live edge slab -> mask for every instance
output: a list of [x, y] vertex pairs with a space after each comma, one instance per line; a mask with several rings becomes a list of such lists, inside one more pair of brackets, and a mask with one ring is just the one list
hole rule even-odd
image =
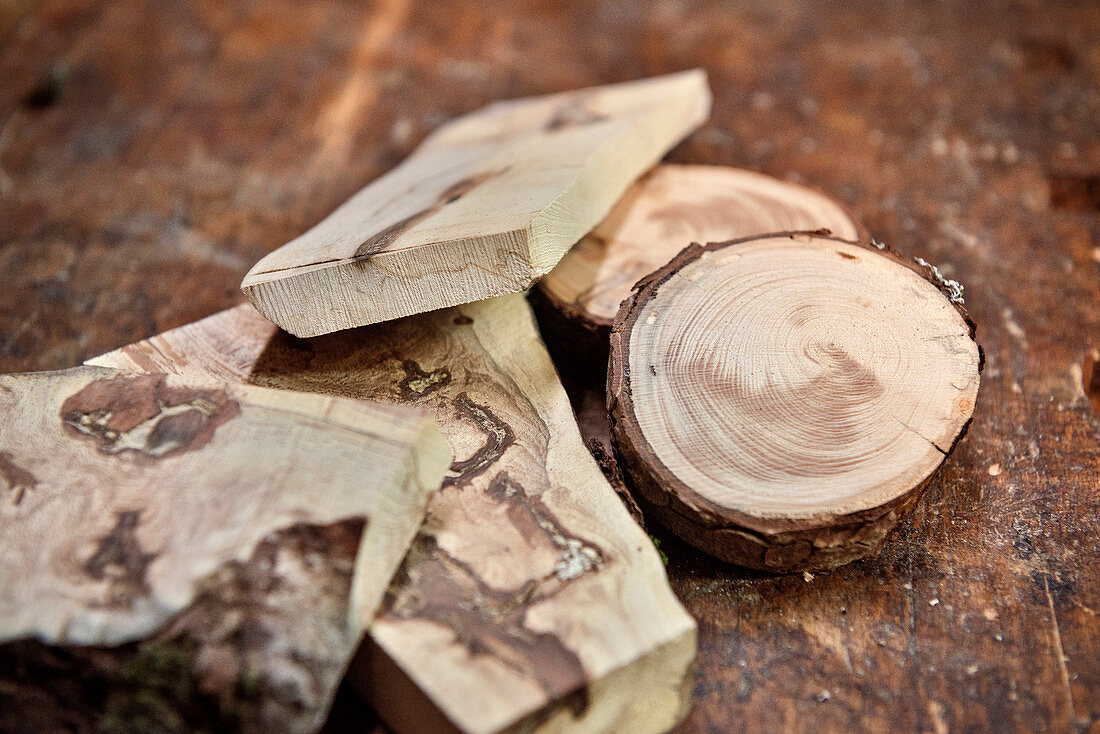
[[428, 494], [438, 489], [452, 455], [431, 417], [410, 408], [242, 385], [221, 385], [180, 375], [143, 374], [80, 366], [66, 371], [0, 375], [0, 520], [0, 731], [15, 732], [313, 732], [324, 723], [338, 686], [423, 515]]
[[434, 415], [457, 457], [441, 491], [430, 501], [427, 522], [393, 583], [369, 632], [371, 640], [350, 677], [395, 732], [458, 730], [474, 734], [514, 731], [666, 731], [686, 712], [687, 674], [695, 651], [695, 624], [671, 594], [661, 561], [645, 533], [635, 524], [581, 441], [573, 414], [522, 295], [515, 295], [307, 340], [287, 335], [245, 304], [94, 359], [93, 363], [127, 369], [213, 376], [224, 380], [418, 406]]
[[553, 268], [572, 245], [600, 220], [630, 184], [707, 118], [711, 106], [705, 73], [695, 70], [650, 79], [494, 104], [443, 125], [400, 165], [364, 188], [312, 229], [263, 258], [247, 274], [241, 288], [259, 311], [292, 334], [308, 337], [524, 290]]

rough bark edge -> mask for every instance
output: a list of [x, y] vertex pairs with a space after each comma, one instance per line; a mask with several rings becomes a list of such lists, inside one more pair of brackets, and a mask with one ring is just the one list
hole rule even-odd
[[[528, 299], [536, 315], [540, 330], [559, 369], [579, 376], [589, 376], [592, 362], [608, 365], [610, 357], [610, 335], [617, 318], [607, 319], [592, 316], [576, 302], [566, 302], [552, 294], [540, 281], [528, 291]], [[848, 205], [815, 186], [784, 181], [803, 188], [835, 205], [852, 223], [857, 233], [855, 241], [841, 241], [861, 243], [873, 241], [867, 227]], [[761, 233], [726, 242], [738, 242], [775, 235], [771, 233]], [[634, 291], [639, 287], [637, 283], [624, 301], [632, 300]], [[638, 181], [643, 181], [652, 173], [652, 169]], [[830, 229], [817, 230], [832, 236]], [[739, 168], [764, 176], [769, 174]], [[581, 359], [578, 355], [590, 355], [589, 359]]]
[[966, 434], [974, 416], [969, 417], [938, 464], [924, 481], [880, 506], [845, 514], [824, 513], [801, 519], [761, 518], [720, 506], [703, 497], [673, 475], [658, 458], [638, 425], [629, 389], [629, 330], [644, 309], [636, 306], [646, 303], [669, 278], [705, 253], [756, 240], [780, 237], [824, 239], [864, 248], [884, 256], [918, 274], [939, 289], [960, 314], [978, 348], [978, 374], [984, 369], [984, 351], [976, 339], [976, 327], [960, 298], [956, 300], [934, 267], [875, 241], [854, 242], [830, 236], [825, 230], [802, 232], [784, 232], [703, 245], [692, 243], [664, 266], [638, 281], [620, 308], [611, 331], [607, 395], [614, 447], [623, 475], [641, 505], [683, 540], [725, 561], [760, 570], [782, 572], [829, 569], [854, 561], [877, 550], [891, 530], [912, 511], [924, 490]]

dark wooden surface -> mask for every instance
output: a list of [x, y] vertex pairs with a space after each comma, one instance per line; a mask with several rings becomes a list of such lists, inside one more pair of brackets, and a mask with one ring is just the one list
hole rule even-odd
[[[700, 66], [708, 68], [716, 97], [712, 122], [673, 153], [673, 160], [741, 165], [819, 186], [853, 207], [878, 239], [933, 262], [962, 283], [988, 359], [972, 429], [916, 510], [879, 557], [812, 578], [760, 576], [721, 564], [665, 537], [674, 588], [702, 626], [693, 709], [681, 731], [1100, 731], [1100, 419], [1084, 392], [1087, 353], [1100, 345], [1100, 4], [1019, 2], [697, 3], [552, 3], [380, 2], [47, 0], [7, 31], [0, 48], [0, 371], [58, 368], [236, 303], [240, 278], [255, 260], [312, 224], [360, 186], [398, 161], [439, 122], [493, 100]], [[16, 14], [33, 3], [6, 1]]]

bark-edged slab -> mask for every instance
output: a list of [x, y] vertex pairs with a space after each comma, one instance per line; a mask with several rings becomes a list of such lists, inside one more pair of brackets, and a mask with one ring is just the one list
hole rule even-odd
[[315, 731], [324, 721], [334, 693], [425, 511], [428, 493], [438, 488], [451, 454], [434, 421], [421, 410], [172, 376], [82, 367], [60, 372], [0, 375], [0, 667], [5, 710], [18, 718], [17, 730], [174, 731]]
[[283, 334], [246, 304], [98, 358], [97, 363], [133, 369], [213, 374], [222, 379], [416, 405], [434, 414], [457, 457], [442, 491], [430, 502], [427, 522], [387, 595], [383, 608], [370, 630], [371, 645], [356, 668], [368, 674], [355, 680], [395, 731], [436, 731], [441, 721], [463, 732], [544, 731], [666, 731], [685, 713], [688, 668], [694, 655], [695, 625], [670, 592], [662, 563], [648, 538], [631, 519], [583, 445], [569, 405], [521, 294], [306, 340]]
[[241, 288], [259, 311], [283, 328], [299, 336], [312, 336], [524, 290], [553, 267], [566, 251], [605, 214], [628, 186], [706, 118], [711, 105], [705, 74], [697, 70], [654, 78], [494, 104], [443, 125], [398, 167], [368, 185], [308, 232], [263, 258], [247, 273]]
[[722, 242], [776, 232], [826, 230], [834, 237], [850, 240], [867, 239], [863, 225], [843, 204], [813, 189], [748, 170], [721, 166], [660, 164], [636, 182], [593, 230], [584, 236], [531, 292], [530, 296], [551, 349], [558, 361], [582, 372], [598, 367], [602, 377], [611, 327], [620, 306], [638, 280], [661, 267], [691, 242]]
[[640, 283], [619, 311], [611, 336], [608, 402], [620, 464], [642, 503], [681, 537], [722, 559], [760, 569], [782, 571], [834, 567], [873, 551], [897, 523], [965, 431], [973, 411], [983, 359], [957, 285], [923, 262], [913, 262], [879, 245], [861, 245], [808, 232], [690, 247]]

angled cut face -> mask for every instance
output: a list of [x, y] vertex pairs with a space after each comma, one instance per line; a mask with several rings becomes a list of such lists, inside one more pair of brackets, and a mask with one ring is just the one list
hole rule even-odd
[[619, 394], [626, 393], [641, 439], [674, 488], [710, 510], [750, 518], [800, 520], [837, 517], [884, 505], [921, 485], [941, 463], [972, 414], [978, 388], [979, 350], [962, 315], [937, 287], [910, 268], [867, 247], [819, 237], [770, 237], [696, 251], [644, 288], [622, 314], [619, 354], [626, 365]]
[[620, 200], [605, 219], [564, 256], [559, 264], [537, 286], [562, 315], [582, 320], [594, 328], [609, 329], [620, 306], [637, 280], [663, 266], [690, 243], [722, 242], [777, 232], [827, 229], [837, 239], [859, 240], [864, 230], [843, 205], [809, 188], [743, 169], [714, 166], [662, 164], [643, 177]]
[[444, 125], [397, 168], [368, 185], [311, 230], [260, 260], [245, 277], [241, 288], [261, 313], [294, 335], [312, 336], [523, 290], [550, 270], [567, 250], [605, 215], [626, 188], [709, 115], [710, 97], [704, 72], [696, 70], [662, 77], [495, 104]]
[[[481, 734], [511, 731], [667, 731], [684, 714], [696, 626], [671, 592], [659, 557], [643, 531], [634, 523], [581, 441], [569, 402], [541, 341], [524, 296], [513, 295], [307, 340], [290, 338], [246, 304], [96, 358], [95, 363], [129, 369], [215, 375], [220, 379], [414, 405], [435, 416], [456, 457], [442, 490], [432, 497], [425, 523], [370, 629], [371, 641], [387, 662], [351, 677], [396, 731], [441, 731], [423, 723], [433, 708], [450, 728]], [[415, 684], [421, 699], [400, 698], [394, 667]]]
[[[85, 367], [60, 372], [0, 375], [0, 646], [17, 659], [30, 640], [72, 653], [73, 662], [56, 676], [81, 675], [135, 693], [156, 680], [125, 680], [125, 670], [160, 651], [178, 661], [183, 675], [177, 688], [147, 692], [194, 727], [213, 726], [212, 720], [186, 718], [196, 711], [217, 712], [199, 699], [207, 695], [240, 717], [221, 724], [244, 730], [312, 731], [322, 723], [343, 672], [358, 646], [368, 620], [423, 517], [429, 493], [438, 487], [451, 455], [435, 423], [422, 412], [401, 407], [170, 376]], [[94, 695], [84, 702], [71, 701], [73, 721], [104, 716]], [[30, 674], [7, 686], [17, 707], [22, 685], [37, 685]], [[44, 658], [31, 655], [23, 661], [29, 671]]]

